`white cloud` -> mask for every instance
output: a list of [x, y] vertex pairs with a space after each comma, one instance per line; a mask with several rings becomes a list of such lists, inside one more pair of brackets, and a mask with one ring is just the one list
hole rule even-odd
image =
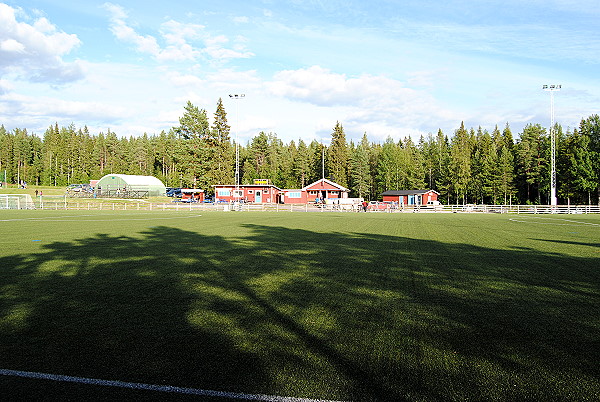
[[10, 92], [14, 90], [14, 86], [11, 81], [0, 79], [0, 95]]
[[222, 35], [208, 38], [205, 40], [206, 46], [204, 52], [209, 55], [211, 59], [219, 61], [226, 61], [230, 59], [245, 58], [253, 57], [253, 53], [247, 51], [242, 44], [236, 44], [233, 49], [224, 47], [230, 41], [226, 36]]
[[[141, 35], [127, 23], [128, 16], [123, 7], [110, 3], [105, 3], [104, 7], [111, 15], [110, 20], [111, 24], [110, 28], [115, 37], [123, 42], [133, 44], [138, 52], [148, 54], [160, 62], [179, 61], [193, 61], [198, 59], [202, 56], [208, 56], [209, 61], [216, 61], [220, 62], [238, 58], [247, 58], [254, 55], [246, 50], [242, 40], [236, 40], [233, 48], [226, 48], [229, 39], [222, 35], [213, 37], [206, 33], [204, 25], [182, 23], [174, 20], [170, 20], [162, 24], [159, 30], [160, 38], [150, 35]], [[161, 46], [160, 41], [165, 42], [165, 46]]]
[[167, 76], [170, 82], [175, 86], [183, 88], [194, 88], [194, 87], [198, 88], [203, 85], [205, 81], [198, 77], [194, 75], [190, 74], [182, 74], [175, 71], [167, 72]]
[[75, 121], [90, 126], [106, 126], [130, 117], [132, 113], [127, 109], [120, 106], [115, 106], [108, 103], [64, 100], [55, 97], [22, 95], [10, 92], [5, 94], [0, 93], [0, 113], [7, 116], [4, 122], [7, 126], [20, 127], [25, 127], [35, 132], [41, 132], [51, 124], [58, 121], [65, 125]]
[[435, 125], [454, 120], [454, 113], [443, 109], [429, 93], [406, 87], [401, 81], [382, 76], [377, 76], [365, 74], [357, 77], [349, 77], [344, 74], [338, 74], [317, 65], [308, 68], [296, 70], [286, 70], [275, 74], [273, 81], [266, 84], [270, 92], [274, 95], [296, 101], [308, 103], [318, 107], [330, 109], [336, 120], [340, 120], [346, 128], [354, 133], [354, 137], [365, 132], [382, 139], [389, 135], [395, 138], [414, 137], [437, 129], [431, 125], [431, 116], [435, 116]]
[[63, 58], [82, 43], [76, 35], [58, 31], [55, 26], [43, 17], [36, 20], [33, 25], [17, 21], [16, 14], [21, 14], [22, 10], [13, 8], [5, 4], [0, 3], [0, 73], [12, 72], [33, 80], [54, 83], [63, 83], [81, 79], [83, 75], [83, 69], [79, 62], [65, 62]]
[[2, 41], [0, 44], [0, 51], [6, 52], [8, 53], [13, 52], [20, 53], [24, 53], [25, 49], [25, 46], [21, 43], [13, 39], [9, 39]]
[[273, 81], [267, 84], [271, 92], [275, 95], [311, 103], [321, 106], [348, 105], [360, 105], [375, 102], [379, 104], [388, 103], [392, 98], [395, 102], [410, 98], [415, 98], [417, 91], [404, 87], [400, 81], [381, 76], [364, 75], [354, 78], [349, 78], [344, 74], [337, 74], [319, 66], [314, 66], [304, 69], [282, 71], [275, 74]]

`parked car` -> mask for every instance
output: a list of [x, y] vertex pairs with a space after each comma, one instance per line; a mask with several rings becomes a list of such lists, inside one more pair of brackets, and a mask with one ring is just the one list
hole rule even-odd
[[75, 193], [83, 192], [93, 193], [93, 188], [88, 184], [71, 184], [67, 186], [66, 191], [69, 192], [77, 192]]
[[443, 206], [439, 201], [435, 200], [430, 200], [421, 208], [426, 209], [433, 209], [437, 211], [439, 210], [443, 210]]
[[171, 188], [167, 190], [166, 194], [168, 197], [181, 198], [182, 196], [181, 188]]

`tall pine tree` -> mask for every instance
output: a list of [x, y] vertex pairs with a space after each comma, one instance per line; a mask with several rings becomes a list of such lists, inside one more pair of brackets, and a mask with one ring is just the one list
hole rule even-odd
[[327, 152], [327, 165], [329, 177], [335, 182], [345, 187], [348, 187], [348, 147], [344, 131], [342, 124], [338, 120], [332, 133], [332, 137], [330, 146]]

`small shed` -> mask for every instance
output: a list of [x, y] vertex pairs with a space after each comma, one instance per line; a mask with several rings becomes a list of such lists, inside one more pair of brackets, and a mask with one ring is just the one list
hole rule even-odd
[[383, 201], [396, 202], [400, 205], [426, 205], [430, 201], [437, 201], [439, 194], [436, 190], [390, 190], [382, 193]]
[[151, 196], [163, 196], [166, 192], [166, 187], [159, 179], [153, 176], [132, 175], [118, 174], [108, 174], [101, 178], [96, 184], [95, 191], [98, 196], [124, 198], [141, 198]]
[[181, 193], [182, 195], [181, 200], [184, 202], [196, 202], [203, 203], [205, 198], [204, 191], [205, 190], [199, 189], [181, 188]]

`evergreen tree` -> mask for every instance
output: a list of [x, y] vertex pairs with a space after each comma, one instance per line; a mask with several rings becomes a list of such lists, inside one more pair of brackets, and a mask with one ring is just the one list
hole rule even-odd
[[485, 204], [487, 199], [495, 204], [496, 202], [496, 188], [495, 183], [497, 175], [497, 159], [496, 148], [491, 135], [486, 130], [482, 131], [481, 126], [478, 131], [473, 168], [473, 178], [475, 194], [480, 202]]
[[579, 195], [578, 200], [591, 205], [591, 193], [597, 188], [598, 178], [598, 172], [594, 170], [594, 153], [591, 146], [591, 140], [590, 136], [575, 130], [568, 140], [567, 150], [566, 154], [567, 158], [565, 162], [567, 173], [565, 178], [561, 182], [566, 188], [566, 192], [570, 197]]
[[377, 180], [379, 193], [391, 190], [398, 190], [400, 185], [400, 170], [398, 146], [394, 142], [392, 138], [388, 137], [382, 147], [381, 153], [379, 158], [377, 172]]
[[297, 181], [295, 175], [295, 161], [298, 157], [298, 151], [294, 141], [293, 140], [286, 146], [282, 146], [281, 161], [281, 165], [279, 171], [280, 177], [278, 182], [280, 187], [287, 188], [293, 188], [297, 187]]
[[328, 175], [327, 171], [326, 160], [327, 150], [325, 146], [321, 143], [315, 140], [313, 140], [309, 146], [309, 154], [311, 158], [311, 164], [310, 162], [311, 170], [311, 174], [308, 179], [307, 184], [314, 182]]
[[13, 161], [13, 169], [16, 173], [16, 182], [20, 183], [23, 181], [28, 182], [30, 179], [29, 169], [33, 161], [33, 151], [28, 133], [26, 129], [20, 129], [18, 128], [14, 130]]
[[249, 147], [248, 148], [248, 155], [244, 164], [243, 184], [251, 184], [256, 179], [268, 179], [270, 171], [268, 156], [269, 152], [269, 138], [267, 134], [261, 131], [257, 136], [253, 138]]
[[580, 126], [579, 130], [580, 134], [589, 137], [589, 151], [592, 162], [592, 167], [593, 173], [590, 177], [595, 181], [595, 185], [598, 205], [600, 205], [600, 117], [597, 113], [580, 122]]
[[267, 161], [266, 176], [262, 178], [268, 179], [275, 185], [282, 186], [284, 180], [283, 176], [284, 154], [284, 149], [283, 142], [277, 137], [275, 133], [269, 133], [267, 136], [268, 140], [267, 153]]
[[471, 166], [471, 158], [472, 144], [471, 137], [465, 128], [463, 122], [458, 130], [456, 130], [452, 142], [450, 152], [450, 187], [456, 198], [456, 202], [464, 204], [466, 203], [467, 192], [471, 184], [472, 175]]
[[503, 203], [508, 204], [512, 199], [515, 189], [515, 185], [514, 181], [515, 173], [514, 141], [508, 122], [499, 139], [495, 134], [494, 137], [495, 141], [497, 144], [497, 151], [496, 151], [498, 159], [497, 166], [498, 164], [498, 191], [503, 197]]
[[425, 181], [429, 189], [433, 189], [434, 176], [435, 166], [433, 138], [432, 134], [430, 132], [426, 137], [420, 136], [419, 143], [419, 150], [422, 156], [423, 162], [423, 167], [425, 175]]
[[184, 173], [183, 182], [196, 188], [207, 188], [209, 184], [207, 173], [212, 162], [210, 158], [210, 149], [215, 146], [213, 137], [210, 134], [209, 124], [205, 109], [200, 109], [188, 101], [184, 109], [184, 114], [179, 120], [180, 126], [173, 127], [173, 131], [183, 140], [182, 146], [181, 161]]
[[353, 192], [360, 198], [368, 198], [371, 186], [370, 178], [369, 153], [370, 146], [367, 138], [367, 134], [364, 133], [360, 143], [354, 150], [351, 157], [352, 187]]
[[331, 143], [327, 153], [327, 166], [330, 179], [346, 188], [348, 185], [348, 148], [344, 131], [341, 123], [337, 122], [332, 134]]
[[58, 125], [56, 122], [55, 125], [49, 127], [45, 132], [43, 138], [43, 167], [42, 184], [47, 185], [52, 185], [56, 186], [58, 183], [58, 162], [60, 143], [60, 135]]
[[212, 128], [212, 135], [214, 142], [210, 158], [212, 162], [210, 165], [208, 174], [210, 185], [219, 184], [227, 184], [234, 183], [235, 161], [235, 151], [230, 140], [230, 127], [227, 122], [227, 115], [221, 98], [219, 98], [214, 116], [214, 120]]
[[11, 169], [12, 165], [12, 152], [13, 142], [12, 135], [5, 129], [4, 125], [0, 125], [0, 182], [9, 181], [9, 179], [12, 175]]
[[425, 175], [424, 170], [424, 165], [421, 154], [409, 136], [403, 142], [398, 144], [398, 180], [397, 189], [404, 189], [408, 190], [415, 189], [421, 189], [425, 187], [424, 179]]
[[524, 129], [516, 148], [518, 174], [521, 184], [521, 190], [523, 194], [523, 198], [529, 202], [541, 202], [540, 189], [541, 191], [542, 169], [545, 162], [543, 154], [543, 149], [542, 144], [545, 131], [539, 124], [529, 124]]
[[295, 187], [302, 188], [309, 184], [308, 180], [312, 175], [312, 170], [311, 164], [312, 160], [309, 149], [301, 138], [298, 143], [297, 151], [296, 156], [293, 163], [293, 168], [295, 183], [292, 187], [297, 188]]

